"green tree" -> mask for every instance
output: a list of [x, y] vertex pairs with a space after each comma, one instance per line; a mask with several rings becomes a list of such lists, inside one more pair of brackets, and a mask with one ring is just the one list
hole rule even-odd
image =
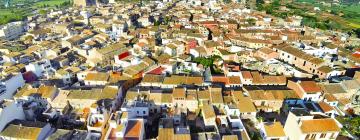
[[230, 1], [232, 0], [223, 0], [223, 2], [227, 4], [232, 2]]
[[44, 15], [48, 14], [47, 13], [47, 11], [43, 9], [41, 9], [40, 11], [39, 9], [39, 14]]
[[255, 25], [256, 21], [254, 18], [250, 18], [246, 20], [250, 25]]

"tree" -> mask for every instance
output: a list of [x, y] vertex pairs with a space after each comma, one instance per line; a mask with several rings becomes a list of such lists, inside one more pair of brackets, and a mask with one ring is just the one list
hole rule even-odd
[[356, 28], [358, 29], [354, 29], [353, 31], [359, 39], [360, 37], [360, 28]]
[[343, 123], [344, 129], [345, 129], [352, 134], [358, 137], [360, 137], [360, 117], [338, 117], [337, 119], [342, 125]]
[[246, 20], [250, 25], [255, 25], [256, 21], [254, 18], [250, 18]]
[[231, 3], [231, 0], [223, 0], [223, 2], [227, 4]]
[[48, 14], [47, 13], [47, 11], [43, 9], [41, 9], [40, 11], [39, 9], [39, 14], [44, 15]]

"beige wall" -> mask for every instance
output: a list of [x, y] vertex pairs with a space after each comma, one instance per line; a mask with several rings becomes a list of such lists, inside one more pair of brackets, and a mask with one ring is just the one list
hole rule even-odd
[[300, 140], [305, 138], [306, 137], [302, 137], [301, 131], [299, 127], [298, 126], [296, 118], [297, 118], [294, 114], [290, 113], [289, 113], [285, 124], [284, 129], [285, 134], [290, 138], [288, 139], [295, 140]]

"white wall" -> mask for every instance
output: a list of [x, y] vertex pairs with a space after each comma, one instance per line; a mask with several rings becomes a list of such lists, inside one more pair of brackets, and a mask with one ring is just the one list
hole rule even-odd
[[25, 115], [23, 111], [22, 105], [18, 103], [12, 102], [5, 107], [1, 109], [0, 110], [0, 131], [2, 131], [8, 123], [16, 119], [23, 120], [25, 119]]
[[25, 85], [25, 80], [23, 78], [21, 73], [20, 73], [16, 75], [13, 75], [12, 77], [5, 81], [1, 83], [1, 84], [5, 85], [6, 89], [5, 93], [1, 95], [0, 96], [0, 100], [7, 99], [8, 99], [12, 98], [14, 94], [17, 90], [19, 88]]

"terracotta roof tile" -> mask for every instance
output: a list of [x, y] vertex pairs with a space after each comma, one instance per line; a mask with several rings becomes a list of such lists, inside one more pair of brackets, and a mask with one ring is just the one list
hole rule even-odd
[[306, 93], [312, 93], [321, 92], [321, 89], [319, 85], [314, 81], [301, 81], [300, 85]]
[[307, 120], [303, 120], [301, 121], [301, 125], [300, 127], [303, 133], [315, 133], [332, 132], [339, 132], [340, 130], [340, 128], [335, 120], [331, 118], [326, 118], [328, 119], [321, 119]]

